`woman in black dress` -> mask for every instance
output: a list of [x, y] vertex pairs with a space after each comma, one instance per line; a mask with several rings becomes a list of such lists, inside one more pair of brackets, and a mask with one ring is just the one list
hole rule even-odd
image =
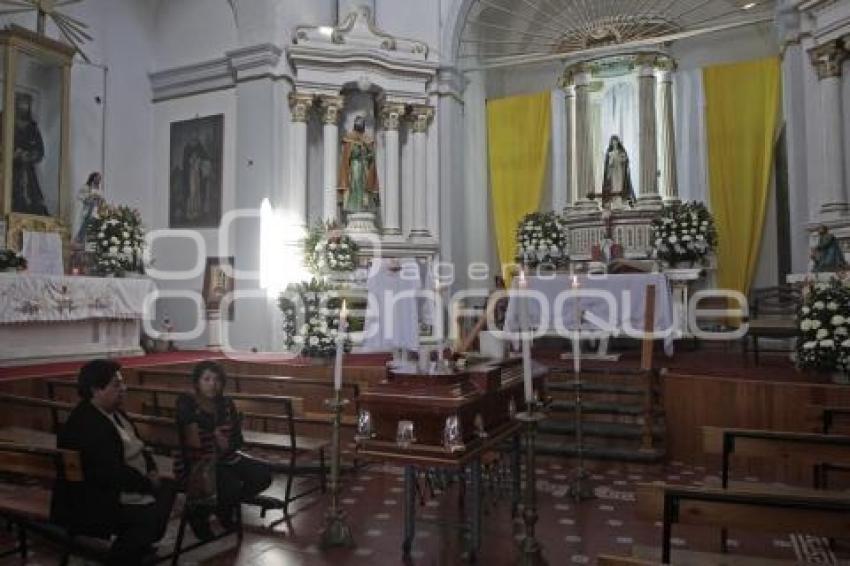
[[[240, 452], [243, 442], [239, 415], [232, 400], [223, 395], [227, 376], [220, 365], [210, 360], [196, 364], [192, 374], [194, 393], [181, 395], [177, 402], [177, 423], [183, 440], [184, 449], [178, 464], [178, 476], [187, 483], [187, 495], [190, 505], [204, 499], [209, 503], [214, 501], [215, 513], [224, 528], [232, 528], [235, 508], [241, 502], [255, 497], [272, 484], [271, 471], [267, 465]], [[208, 513], [211, 505], [196, 505], [190, 516], [190, 525], [199, 539], [212, 538]]]

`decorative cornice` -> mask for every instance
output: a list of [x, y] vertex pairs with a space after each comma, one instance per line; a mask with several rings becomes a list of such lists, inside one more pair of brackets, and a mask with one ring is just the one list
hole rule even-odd
[[337, 95], [320, 95], [318, 99], [322, 114], [322, 123], [330, 125], [337, 125], [345, 102], [344, 97]]
[[809, 51], [812, 64], [815, 68], [819, 80], [830, 78], [840, 77], [842, 73], [842, 64], [847, 58], [848, 54], [844, 47], [843, 42], [839, 41], [834, 41], [815, 48]]
[[442, 96], [450, 96], [456, 98], [462, 102], [463, 93], [469, 81], [461, 71], [454, 67], [442, 67], [437, 70], [436, 81], [433, 82], [432, 92]]
[[238, 81], [272, 76], [279, 62], [283, 52], [278, 46], [266, 43], [225, 52], [235, 73]]
[[206, 92], [231, 88], [235, 85], [236, 79], [228, 58], [220, 58], [191, 65], [183, 66], [150, 73], [149, 76], [154, 102]]
[[413, 105], [410, 114], [413, 125], [413, 133], [426, 133], [435, 113], [433, 106], [424, 105]]
[[306, 122], [310, 111], [313, 106], [315, 100], [315, 96], [311, 94], [296, 93], [294, 92], [289, 94], [289, 102], [291, 110], [291, 122]]
[[272, 44], [266, 43], [228, 51], [225, 57], [149, 73], [154, 102], [195, 95], [208, 92], [233, 88], [241, 82], [263, 78], [280, 78], [277, 69], [283, 50]]
[[400, 127], [400, 123], [407, 110], [406, 104], [401, 103], [385, 103], [380, 108], [380, 117], [382, 128], [385, 130], [397, 131]]

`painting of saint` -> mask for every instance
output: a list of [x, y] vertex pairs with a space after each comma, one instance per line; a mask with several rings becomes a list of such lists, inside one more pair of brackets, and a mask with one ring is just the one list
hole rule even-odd
[[45, 156], [45, 145], [38, 125], [33, 116], [33, 96], [27, 93], [18, 92], [15, 97], [14, 144], [12, 184], [12, 211], [20, 213], [42, 215], [49, 215], [39, 179], [37, 168]]
[[[202, 295], [206, 312], [219, 311], [223, 299], [234, 290], [234, 281], [233, 277], [234, 257], [208, 257], [205, 271]], [[227, 312], [222, 312], [222, 319], [233, 320], [234, 301], [230, 300]]]
[[217, 228], [222, 214], [223, 114], [171, 123], [169, 226], [173, 228]]

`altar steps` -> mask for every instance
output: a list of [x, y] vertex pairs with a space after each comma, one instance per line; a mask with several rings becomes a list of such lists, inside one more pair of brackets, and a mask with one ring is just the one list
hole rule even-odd
[[539, 425], [538, 451], [543, 454], [573, 458], [579, 453], [576, 444], [576, 393], [581, 392], [584, 442], [583, 456], [589, 460], [612, 461], [627, 463], [658, 463], [664, 459], [666, 430], [658, 375], [637, 370], [597, 369], [582, 371], [580, 384], [575, 382], [573, 374], [564, 366], [553, 371], [547, 385], [547, 394], [551, 400], [548, 407], [548, 418]]

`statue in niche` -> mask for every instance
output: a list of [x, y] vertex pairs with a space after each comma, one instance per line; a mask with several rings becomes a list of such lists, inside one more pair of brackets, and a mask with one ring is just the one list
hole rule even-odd
[[818, 230], [818, 242], [812, 251], [811, 256], [813, 263], [813, 272], [832, 272], [841, 271], [847, 268], [847, 263], [838, 241], [825, 225], [821, 225]]
[[605, 155], [603, 183], [602, 188], [602, 200], [604, 205], [618, 197], [630, 203], [634, 203], [635, 197], [630, 174], [629, 157], [619, 137], [615, 135], [610, 138], [609, 145]]
[[342, 195], [343, 209], [346, 213], [374, 212], [379, 204], [379, 192], [376, 164], [375, 141], [365, 133], [366, 122], [364, 116], [356, 116], [354, 123], [353, 130], [342, 137], [342, 152], [339, 171], [339, 191]]
[[36, 167], [43, 159], [45, 155], [45, 150], [43, 140], [38, 125], [32, 117], [32, 95], [25, 93], [15, 93], [14, 147], [12, 185], [12, 192], [13, 196], [12, 211], [21, 213], [41, 215], [49, 215], [38, 179]]

